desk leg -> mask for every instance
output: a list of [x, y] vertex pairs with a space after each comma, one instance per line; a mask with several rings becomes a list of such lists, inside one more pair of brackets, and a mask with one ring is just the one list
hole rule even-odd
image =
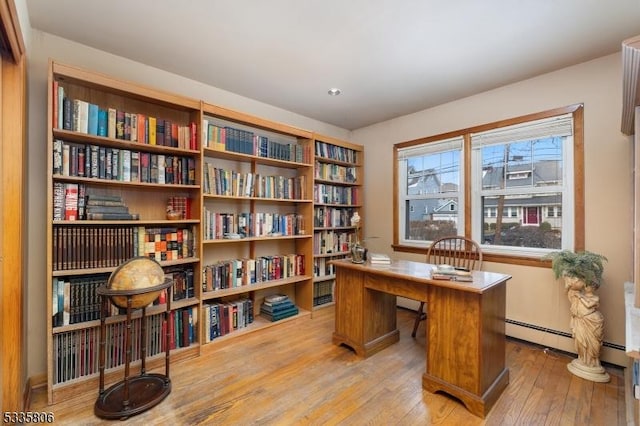
[[504, 282], [481, 294], [469, 293], [441, 287], [431, 286], [428, 291], [427, 315], [428, 321], [426, 373], [422, 377], [423, 388], [431, 392], [443, 391], [461, 400], [470, 412], [484, 418], [509, 382], [509, 373], [506, 367], [505, 313], [506, 293], [506, 286]]
[[336, 276], [335, 301], [335, 330], [332, 340], [334, 344], [339, 345], [343, 344], [352, 348], [359, 356], [368, 357], [383, 349], [399, 340], [399, 333], [396, 323], [396, 296], [377, 291], [366, 289], [365, 282], [370, 278], [365, 272], [338, 268]]

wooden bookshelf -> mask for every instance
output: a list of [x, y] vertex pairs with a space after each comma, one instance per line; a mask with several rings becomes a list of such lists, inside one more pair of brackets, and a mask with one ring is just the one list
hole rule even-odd
[[[350, 256], [349, 248], [355, 240], [355, 229], [351, 224], [351, 218], [357, 211], [362, 218], [363, 194], [362, 184], [364, 179], [363, 173], [364, 155], [363, 146], [314, 133], [314, 254], [313, 258], [314, 274], [314, 308], [332, 305], [334, 301], [335, 273], [330, 261]], [[361, 223], [360, 238], [363, 238], [363, 228]]]
[[[47, 163], [47, 298], [47, 350], [48, 398], [50, 403], [97, 388], [98, 369], [99, 315], [95, 309], [97, 287], [104, 284], [113, 270], [124, 260], [139, 255], [154, 256], [164, 268], [180, 268], [191, 272], [193, 286], [190, 294], [179, 296], [175, 287], [166, 297], [181, 298], [172, 303], [172, 310], [178, 317], [183, 310], [195, 317], [193, 335], [188, 344], [176, 349], [177, 359], [198, 355], [200, 342], [197, 318], [200, 312], [200, 231], [201, 206], [200, 101], [190, 99], [51, 61], [48, 74]], [[107, 322], [109, 347], [106, 380], [121, 379], [124, 365], [123, 315], [112, 315]], [[160, 343], [162, 306], [149, 308], [150, 343], [146, 343], [147, 355], [163, 359]], [[167, 206], [170, 200], [190, 200], [190, 209], [177, 220], [166, 220]], [[111, 201], [103, 204], [124, 204], [124, 207], [100, 209], [98, 199]], [[121, 208], [118, 214], [103, 220], [87, 220]], [[141, 348], [133, 347], [134, 360], [140, 356]], [[110, 111], [118, 124], [109, 119]], [[144, 122], [146, 131], [138, 133]], [[158, 238], [158, 243], [151, 242], [151, 238]]]
[[[203, 162], [203, 195], [202, 200], [203, 254], [202, 258], [203, 272], [202, 304], [203, 342], [214, 344], [274, 325], [261, 315], [261, 306], [266, 296], [283, 293], [296, 305], [298, 313], [290, 318], [310, 317], [312, 306], [312, 268], [313, 156], [312, 133], [303, 130], [203, 103]], [[226, 331], [220, 328], [221, 310], [242, 309], [243, 315], [235, 329]]]
[[[315, 208], [351, 212], [362, 208], [363, 147], [279, 123], [52, 61], [49, 65], [47, 156], [47, 274], [46, 293], [52, 302], [47, 304], [47, 355], [48, 397], [49, 404], [98, 389], [98, 343], [100, 322], [93, 302], [96, 288], [103, 284], [120, 263], [137, 255], [156, 256], [167, 273], [191, 272], [192, 291], [177, 291], [178, 277], [172, 288], [171, 311], [180, 318], [186, 310], [192, 323], [188, 345], [179, 341], [171, 351], [171, 362], [201, 355], [205, 345], [209, 351], [235, 338], [280, 324], [309, 320], [316, 306], [316, 288], [321, 281], [333, 280], [334, 276], [314, 277], [316, 261], [348, 256], [348, 250], [314, 255], [314, 236], [323, 231], [353, 233], [353, 227], [334, 223], [327, 227], [314, 226]], [[105, 321], [108, 332], [106, 386], [122, 378], [124, 363], [122, 339], [125, 316], [116, 311]], [[151, 368], [161, 365], [163, 357], [161, 344], [163, 301], [159, 300], [147, 309], [147, 327], [152, 333], [146, 348]], [[260, 309], [266, 297], [283, 294], [295, 305], [296, 313], [273, 322]], [[356, 194], [350, 203], [336, 202], [316, 203], [313, 196], [319, 184], [334, 187]], [[211, 333], [212, 307], [219, 309], [235, 309], [236, 321], [224, 334]], [[97, 205], [99, 200], [125, 204], [129, 217], [102, 217], [92, 206], [90, 221], [87, 198]], [[107, 110], [107, 124], [90, 122], [64, 120], [77, 107], [78, 114], [86, 108]], [[353, 174], [356, 179], [321, 178], [319, 164]], [[318, 155], [315, 146], [324, 146], [353, 156], [346, 160], [329, 153]], [[233, 135], [233, 139], [215, 139], [212, 132], [223, 129]], [[168, 206], [185, 213], [175, 220], [167, 219]], [[142, 314], [133, 313], [133, 334], [139, 331]], [[132, 365], [139, 365], [140, 347], [134, 347]], [[116, 128], [109, 128], [109, 110], [116, 114]], [[156, 127], [147, 124], [145, 133], [139, 125], [155, 117]], [[233, 281], [230, 275], [221, 275], [222, 268], [235, 272]], [[155, 128], [156, 143], [151, 143], [151, 128]], [[73, 106], [63, 104], [65, 96]], [[170, 138], [163, 130], [171, 128]], [[161, 119], [166, 128], [157, 127]]]

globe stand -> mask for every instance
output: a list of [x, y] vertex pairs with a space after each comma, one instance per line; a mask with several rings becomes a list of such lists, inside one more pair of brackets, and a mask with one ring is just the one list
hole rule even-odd
[[[99, 394], [94, 406], [94, 413], [100, 418], [125, 420], [131, 416], [139, 414], [153, 407], [163, 400], [171, 392], [171, 382], [169, 377], [170, 345], [170, 335], [168, 329], [164, 336], [165, 342], [165, 374], [146, 373], [146, 344], [147, 338], [146, 315], [146, 307], [142, 307], [141, 328], [141, 370], [139, 376], [131, 377], [130, 368], [132, 349], [131, 333], [132, 313], [137, 308], [133, 307], [135, 298], [142, 295], [161, 291], [170, 287], [173, 283], [172, 279], [166, 278], [164, 283], [151, 287], [136, 289], [117, 290], [102, 286], [97, 289], [97, 293], [101, 296], [101, 314], [99, 360]], [[126, 314], [124, 340], [126, 352], [124, 379], [105, 390], [106, 318], [109, 312], [110, 304], [114, 297], [126, 297]], [[171, 297], [167, 297], [164, 319], [167, 324], [169, 320]]]

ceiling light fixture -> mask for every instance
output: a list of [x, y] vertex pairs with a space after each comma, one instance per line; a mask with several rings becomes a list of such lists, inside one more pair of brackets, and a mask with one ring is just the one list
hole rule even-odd
[[341, 90], [338, 88], [331, 88], [328, 90], [328, 94], [332, 96], [337, 96], [341, 94]]

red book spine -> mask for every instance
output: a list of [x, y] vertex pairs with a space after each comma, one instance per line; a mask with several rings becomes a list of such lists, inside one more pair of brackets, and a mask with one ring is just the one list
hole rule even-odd
[[189, 136], [189, 148], [193, 150], [197, 150], [198, 149], [197, 136], [197, 126], [195, 122], [191, 122], [189, 126], [190, 131]]
[[175, 311], [171, 311], [170, 314], [169, 324], [168, 324], [170, 340], [170, 349], [174, 349], [176, 348], [175, 329]]

